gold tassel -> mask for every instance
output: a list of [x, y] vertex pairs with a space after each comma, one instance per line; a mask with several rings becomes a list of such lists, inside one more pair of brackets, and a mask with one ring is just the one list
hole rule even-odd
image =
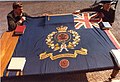
[[50, 16], [48, 16], [48, 22], [50, 20]]

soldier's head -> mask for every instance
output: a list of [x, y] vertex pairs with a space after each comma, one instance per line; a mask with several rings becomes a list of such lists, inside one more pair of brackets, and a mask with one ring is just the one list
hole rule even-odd
[[21, 2], [14, 2], [12, 6], [15, 13], [19, 15], [20, 14], [23, 12], [23, 6]]
[[101, 2], [103, 5], [103, 9], [105, 10], [109, 10], [111, 6], [112, 2], [111, 0], [104, 0], [106, 1], [101, 1]]

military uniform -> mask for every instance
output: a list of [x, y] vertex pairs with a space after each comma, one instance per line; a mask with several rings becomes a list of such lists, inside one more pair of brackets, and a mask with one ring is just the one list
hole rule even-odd
[[90, 8], [88, 8], [80, 10], [80, 12], [84, 12], [93, 11], [100, 13], [101, 13], [105, 16], [102, 17], [102, 19], [104, 22], [109, 22], [110, 24], [114, 22], [115, 16], [115, 9], [110, 8], [110, 9], [111, 10], [107, 11], [102, 8], [102, 5], [98, 5], [98, 6]]
[[19, 22], [19, 21], [22, 17], [22, 16], [26, 16], [24, 17], [29, 16], [25, 13], [22, 13], [21, 16], [19, 16], [15, 15], [14, 12], [15, 11], [11, 11], [7, 16], [8, 26], [8, 30], [11, 31], [15, 30], [15, 29], [17, 25], [21, 25], [24, 24]]

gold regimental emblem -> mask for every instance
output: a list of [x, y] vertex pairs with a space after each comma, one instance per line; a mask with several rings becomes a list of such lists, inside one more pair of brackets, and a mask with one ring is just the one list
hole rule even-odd
[[50, 57], [52, 61], [53, 60], [60, 58], [67, 57], [77, 58], [76, 57], [78, 54], [85, 55], [87, 54], [87, 49], [82, 48], [79, 50], [74, 50], [74, 54], [69, 53], [68, 54], [69, 49], [73, 49], [79, 44], [80, 40], [80, 36], [76, 31], [72, 30], [66, 30], [69, 28], [66, 26], [61, 26], [56, 28], [57, 31], [55, 32], [53, 32], [49, 34], [48, 35], [46, 39], [46, 43], [50, 49], [51, 48], [53, 51], [57, 51], [62, 52], [64, 50], [68, 53], [63, 54], [60, 54], [53, 56], [53, 53], [49, 53], [45, 52], [40, 54], [40, 59], [44, 59], [48, 57]]
[[[80, 40], [80, 36], [76, 31], [70, 30], [67, 31], [68, 27], [66, 26], [62, 26], [55, 28], [59, 31], [57, 32], [53, 32], [48, 35], [46, 39], [46, 44], [47, 44], [49, 48], [53, 49], [54, 51], [61, 50], [58, 52], [62, 52], [63, 48], [64, 49], [67, 51], [70, 51], [67, 49], [74, 49], [74, 47], [75, 47], [79, 44]], [[57, 39], [58, 43], [55, 43], [54, 40], [54, 36], [57, 36]], [[71, 36], [69, 35], [68, 34], [68, 33], [71, 34], [72, 36], [72, 42], [70, 42], [69, 39], [71, 39]], [[66, 43], [68, 40], [69, 42], [68, 43], [67, 45]], [[58, 44], [59, 43], [61, 44]]]

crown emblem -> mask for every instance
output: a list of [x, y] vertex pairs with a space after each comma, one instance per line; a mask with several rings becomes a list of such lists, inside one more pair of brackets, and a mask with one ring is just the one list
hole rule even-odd
[[65, 31], [69, 28], [66, 26], [62, 26], [55, 28], [59, 31], [57, 32], [67, 32]]

